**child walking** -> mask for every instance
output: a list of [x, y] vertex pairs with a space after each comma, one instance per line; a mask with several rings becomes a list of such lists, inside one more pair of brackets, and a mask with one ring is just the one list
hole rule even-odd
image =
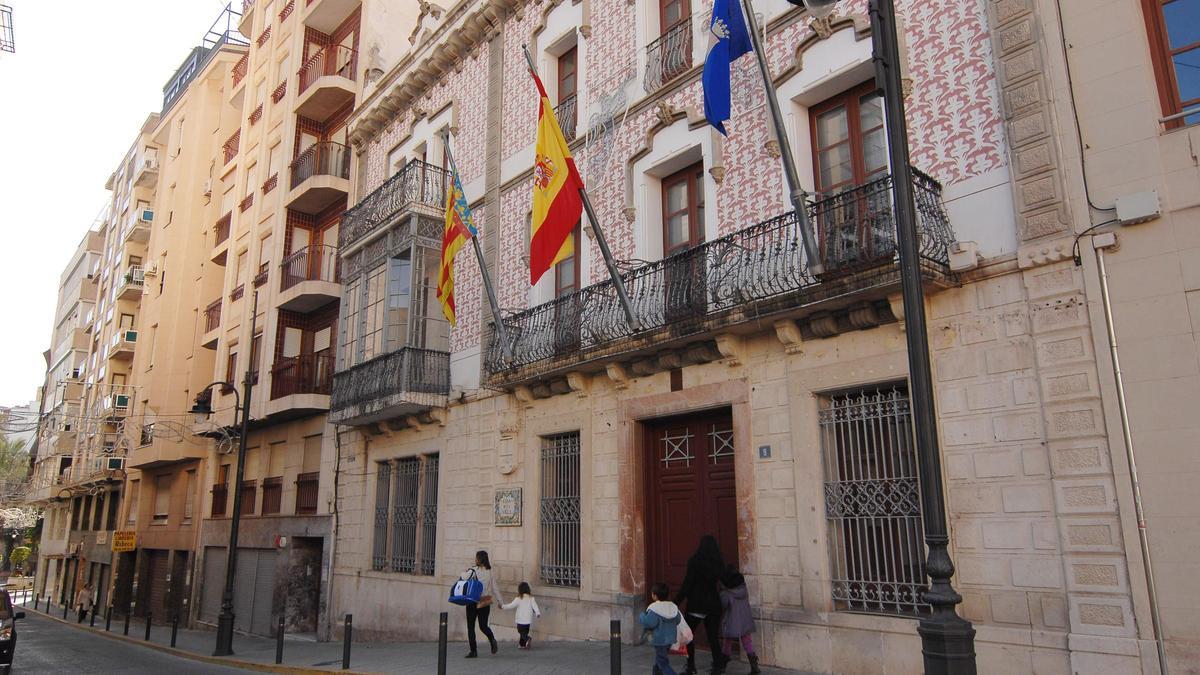
[[726, 655], [730, 654], [734, 641], [740, 641], [749, 662], [751, 675], [757, 675], [761, 672], [758, 662], [758, 658], [754, 650], [751, 636], [755, 628], [744, 577], [736, 568], [730, 565], [721, 580], [723, 588], [719, 593], [723, 610], [722, 615], [721, 635], [723, 646], [723, 651]]
[[523, 581], [518, 585], [518, 596], [508, 603], [501, 606], [506, 610], [515, 608], [516, 612], [515, 616], [517, 628], [519, 633], [519, 648], [524, 649], [531, 648], [532, 639], [529, 634], [534, 617], [540, 618], [540, 609], [535, 599], [532, 595], [530, 585]]
[[651, 594], [654, 601], [640, 617], [640, 624], [653, 632], [652, 641], [655, 651], [655, 663], [653, 672], [662, 675], [676, 675], [669, 662], [669, 650], [677, 639], [677, 628], [682, 618], [679, 608], [668, 599], [670, 594], [668, 585], [660, 582], [653, 585]]

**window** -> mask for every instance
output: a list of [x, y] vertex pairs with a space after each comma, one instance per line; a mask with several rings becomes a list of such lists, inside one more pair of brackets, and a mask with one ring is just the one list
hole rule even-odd
[[918, 614], [929, 610], [921, 598], [925, 585], [924, 550], [917, 466], [908, 393], [904, 384], [857, 390], [825, 398], [818, 415], [825, 476], [824, 488], [830, 547], [833, 601], [838, 610], [890, 614]]
[[192, 469], [185, 472], [185, 499], [183, 521], [187, 523], [191, 522], [193, 516], [196, 478], [196, 470]]
[[115, 491], [109, 493], [109, 497], [107, 500], [107, 506], [106, 523], [104, 529], [109, 530], [115, 530], [117, 525], [118, 515], [118, 511], [120, 500]]
[[860, 185], [879, 177], [887, 170], [887, 150], [881, 97], [871, 81], [812, 107], [811, 114], [817, 192], [829, 195]]
[[662, 179], [663, 215], [663, 229], [664, 257], [704, 242], [704, 200], [703, 165], [698, 163]]
[[690, 0], [660, 0], [659, 4], [660, 16], [660, 28], [662, 34], [666, 34], [670, 29], [686, 19], [690, 18]]
[[225, 380], [228, 383], [223, 390], [232, 391], [232, 385], [237, 385], [237, 352], [235, 348], [231, 347], [227, 357]]
[[580, 222], [577, 222], [571, 236], [574, 246], [573, 254], [555, 265], [555, 297], [561, 297], [577, 290], [581, 287], [580, 276], [580, 262], [582, 243]]
[[372, 553], [372, 567], [377, 570], [426, 575], [433, 575], [436, 550], [437, 503], [439, 455], [427, 455], [382, 462], [377, 466], [375, 523]]
[[541, 438], [541, 487], [540, 510], [541, 554], [540, 562], [541, 578], [545, 583], [558, 586], [579, 587], [581, 574], [580, 551], [580, 528], [581, 514], [580, 491], [580, 433], [576, 431]]
[[155, 484], [154, 509], [152, 523], [167, 523], [170, 504], [171, 491], [172, 483], [172, 475], [166, 474], [155, 477]]
[[1176, 115], [1188, 111], [1192, 113], [1167, 122], [1168, 129], [1200, 122], [1200, 4], [1193, 0], [1143, 0], [1153, 62], [1164, 116]]
[[558, 58], [558, 101], [560, 105], [567, 99], [575, 96], [577, 92], [577, 46], [572, 46]]
[[406, 257], [397, 257], [389, 259], [388, 280], [388, 291], [386, 325], [386, 351], [391, 352], [399, 349], [406, 345], [410, 314], [411, 294], [411, 261]]
[[101, 530], [103, 522], [104, 508], [106, 493], [100, 493], [95, 499], [92, 510], [92, 519], [91, 530]]
[[227, 511], [228, 495], [228, 485], [230, 464], [223, 464], [218, 467], [217, 478], [212, 488], [212, 498], [211, 516], [215, 518], [225, 516]]
[[140, 489], [140, 480], [133, 480], [129, 482], [129, 493], [127, 519], [127, 523], [132, 526], [136, 523], [139, 505]]
[[257, 383], [260, 366], [262, 337], [262, 332], [258, 332], [253, 336], [251, 345], [250, 356], [250, 361], [248, 365], [253, 382]]
[[360, 314], [361, 326], [358, 362], [366, 361], [383, 352], [383, 343], [386, 312], [385, 296], [386, 292], [387, 271], [390, 265], [381, 265], [373, 270], [365, 279], [362, 307]]

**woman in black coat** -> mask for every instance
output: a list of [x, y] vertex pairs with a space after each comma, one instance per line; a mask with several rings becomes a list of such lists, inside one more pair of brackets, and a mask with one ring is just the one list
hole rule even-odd
[[[697, 550], [688, 560], [685, 578], [674, 602], [682, 607], [686, 600], [684, 619], [695, 634], [698, 625], [703, 624], [713, 661], [712, 674], [717, 675], [723, 673], [728, 659], [722, 652], [720, 644], [720, 628], [722, 607], [717, 583], [726, 568], [716, 540], [711, 534], [701, 537]], [[691, 675], [697, 673], [695, 665], [695, 641], [687, 645], [688, 656], [686, 674]]]

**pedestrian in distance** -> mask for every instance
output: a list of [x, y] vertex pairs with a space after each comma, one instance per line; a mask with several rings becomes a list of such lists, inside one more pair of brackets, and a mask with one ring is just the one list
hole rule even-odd
[[651, 591], [652, 602], [640, 616], [639, 621], [642, 626], [652, 632], [651, 642], [655, 651], [655, 662], [652, 672], [656, 675], [677, 675], [669, 663], [669, 652], [671, 647], [678, 640], [678, 627], [682, 619], [678, 606], [669, 600], [670, 592], [668, 585], [660, 582], [654, 584]]
[[77, 610], [77, 623], [82, 623], [86, 617], [87, 613], [92, 601], [93, 589], [91, 582], [87, 582], [77, 593], [75, 599], [75, 603]]
[[518, 596], [508, 603], [501, 607], [506, 610], [515, 609], [515, 620], [519, 635], [519, 648], [526, 649], [531, 648], [532, 639], [529, 634], [534, 617], [540, 618], [540, 609], [531, 591], [530, 585], [523, 581], [518, 586]]
[[498, 653], [498, 644], [489, 625], [490, 610], [493, 603], [503, 604], [503, 600], [494, 581], [489, 556], [485, 549], [476, 552], [474, 565], [461, 575], [460, 579], [465, 580], [474, 575], [483, 586], [479, 602], [465, 605], [469, 651], [465, 658], [477, 658], [477, 646], [475, 630], [477, 622], [480, 630], [488, 640], [492, 654]]
[[[720, 630], [722, 609], [718, 586], [719, 581], [726, 568], [716, 539], [711, 535], [706, 535], [701, 538], [696, 551], [688, 560], [684, 580], [675, 598], [675, 604], [685, 606], [684, 620], [693, 631], [702, 623], [712, 657], [712, 675], [722, 675], [728, 658], [722, 652], [720, 642]], [[687, 645], [687, 657], [686, 675], [694, 675], [698, 672], [695, 663], [695, 640]]]
[[723, 612], [720, 632], [722, 639], [723, 652], [727, 661], [735, 641], [739, 641], [750, 665], [750, 675], [761, 674], [757, 655], [754, 650], [751, 635], [755, 629], [748, 593], [744, 577], [734, 566], [730, 564], [722, 578], [720, 596]]

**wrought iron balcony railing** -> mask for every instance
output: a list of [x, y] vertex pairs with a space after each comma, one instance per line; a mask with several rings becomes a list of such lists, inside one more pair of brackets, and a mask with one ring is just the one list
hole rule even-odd
[[232, 83], [235, 88], [244, 78], [248, 71], [248, 66], [249, 54], [247, 51], [235, 64], [232, 70]]
[[228, 240], [231, 232], [232, 212], [228, 212], [217, 221], [214, 226], [214, 247]]
[[449, 184], [449, 172], [441, 168], [419, 160], [411, 160], [399, 171], [344, 214], [339, 227], [339, 248], [344, 250], [378, 228], [388, 225], [402, 209], [411, 205], [420, 205], [439, 212], [445, 207], [446, 191]]
[[302, 152], [290, 165], [291, 177], [290, 188], [294, 189], [310, 177], [321, 175], [326, 175], [348, 179], [350, 164], [350, 147], [333, 141], [321, 141], [314, 144]]
[[[611, 281], [598, 283], [504, 319], [514, 358], [506, 360], [494, 333], [489, 346], [486, 365], [491, 375], [520, 370], [551, 359], [574, 359], [573, 363], [614, 355], [631, 348], [631, 338], [667, 331], [664, 339], [682, 338], [747, 320], [738, 310], [753, 302], [755, 318], [885, 283], [866, 272], [894, 270], [896, 246], [890, 175], [808, 204], [826, 270], [819, 277], [811, 273], [805, 259], [796, 213], [792, 211], [658, 261], [644, 264], [621, 274], [642, 329], [635, 335], [630, 328]], [[913, 168], [922, 268], [929, 274], [949, 279], [948, 249], [954, 237], [940, 199], [941, 187], [936, 181]]]
[[218, 298], [207, 306], [204, 312], [204, 332], [209, 333], [219, 328], [221, 319], [222, 299]]
[[357, 52], [353, 49], [340, 45], [333, 45], [322, 48], [310, 56], [298, 71], [299, 84], [298, 93], [302, 94], [320, 77], [330, 75], [337, 75], [354, 81], [357, 61]]
[[577, 95], [571, 95], [561, 100], [559, 104], [555, 109], [555, 116], [563, 132], [566, 141], [570, 142], [575, 139], [577, 128]]
[[296, 494], [295, 513], [299, 515], [315, 514], [317, 510], [319, 489], [319, 472], [300, 473], [296, 480]]
[[664, 31], [660, 37], [647, 46], [647, 63], [645, 77], [643, 83], [646, 93], [653, 93], [671, 80], [688, 71], [692, 65], [693, 38], [692, 17], [689, 15]]
[[338, 253], [336, 247], [318, 244], [305, 247], [287, 256], [281, 264], [282, 274], [281, 291], [285, 291], [303, 281], [317, 281], [338, 282]]
[[338, 372], [334, 376], [330, 410], [341, 411], [353, 406], [375, 401], [381, 401], [389, 397], [412, 392], [428, 394], [447, 395], [449, 391], [449, 356], [447, 352], [409, 347], [405, 347]]
[[304, 354], [294, 357], [280, 357], [272, 369], [271, 400], [294, 394], [318, 394], [329, 395], [333, 378], [334, 360], [332, 355], [328, 350], [323, 352]]
[[224, 163], [227, 164], [237, 155], [240, 147], [240, 127], [223, 145], [223, 153]]

